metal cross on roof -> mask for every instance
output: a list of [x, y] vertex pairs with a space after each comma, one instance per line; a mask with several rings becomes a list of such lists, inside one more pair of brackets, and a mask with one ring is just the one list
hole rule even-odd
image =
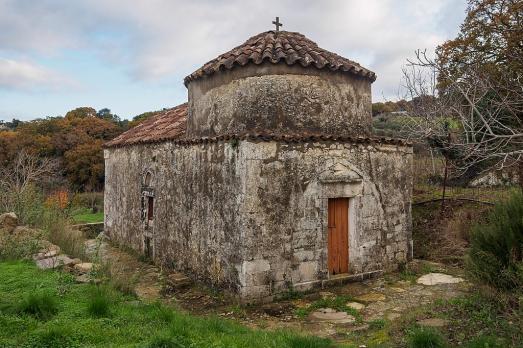
[[279, 22], [279, 16], [278, 18], [277, 16], [275, 21], [272, 21], [272, 25], [273, 23], [276, 27], [276, 31], [278, 32], [279, 31], [279, 27], [282, 26], [283, 26], [283, 24]]

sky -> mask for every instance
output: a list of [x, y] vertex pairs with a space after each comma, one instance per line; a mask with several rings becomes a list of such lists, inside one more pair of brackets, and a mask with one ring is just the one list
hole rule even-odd
[[455, 36], [465, 16], [466, 0], [263, 0], [73, 0], [0, 0], [0, 120], [20, 119], [24, 120], [61, 115], [76, 107], [90, 106], [96, 109], [107, 108], [122, 118], [129, 119], [141, 113], [174, 106], [187, 101], [187, 92], [182, 79], [210, 60], [261, 32], [273, 29], [272, 20], [279, 15], [283, 30], [300, 32], [323, 48], [355, 61], [375, 72], [379, 78], [373, 85], [373, 101], [396, 100], [401, 85], [402, 69], [418, 48], [433, 53], [436, 46]]

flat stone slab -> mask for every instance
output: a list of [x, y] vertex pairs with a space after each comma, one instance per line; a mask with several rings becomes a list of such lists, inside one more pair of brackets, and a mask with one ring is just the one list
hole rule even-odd
[[458, 277], [454, 277], [446, 274], [440, 273], [428, 273], [418, 278], [417, 283], [419, 284], [431, 286], [433, 285], [446, 284], [451, 284], [460, 283], [464, 281], [464, 279]]
[[363, 302], [373, 302], [384, 301], [386, 300], [386, 296], [380, 293], [368, 293], [356, 297], [356, 300]]
[[72, 265], [74, 261], [72, 259], [65, 255], [57, 255], [59, 256], [55, 256], [48, 258], [37, 260], [36, 259], [36, 264], [39, 269], [53, 269], [59, 267], [70, 265]]
[[339, 312], [331, 308], [321, 308], [316, 311], [310, 314], [309, 318], [315, 321], [337, 323], [341, 324], [348, 323], [353, 323], [355, 320], [355, 318], [345, 312]]
[[354, 309], [358, 311], [359, 311], [363, 310], [366, 306], [363, 304], [356, 302], [350, 302], [346, 303], [346, 306]]
[[445, 327], [448, 323], [448, 321], [443, 319], [437, 318], [428, 318], [430, 319], [425, 319], [417, 321], [418, 324], [422, 326], [439, 328], [441, 327]]

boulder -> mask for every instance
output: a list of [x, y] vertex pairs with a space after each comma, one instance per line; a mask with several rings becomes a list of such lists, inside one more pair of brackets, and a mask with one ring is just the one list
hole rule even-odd
[[82, 273], [88, 273], [92, 271], [93, 267], [93, 263], [85, 262], [83, 263], [79, 263], [74, 265], [74, 269], [79, 272]]
[[38, 260], [36, 260], [36, 264], [38, 268], [43, 269], [52, 269], [60, 267], [67, 266], [71, 265], [73, 260], [68, 257], [69, 256], [63, 255], [59, 255], [57, 256], [51, 257]]
[[8, 233], [12, 233], [14, 229], [18, 226], [18, 220], [17, 215], [13, 212], [9, 212], [11, 213], [5, 213], [0, 215], [0, 229], [2, 229]]

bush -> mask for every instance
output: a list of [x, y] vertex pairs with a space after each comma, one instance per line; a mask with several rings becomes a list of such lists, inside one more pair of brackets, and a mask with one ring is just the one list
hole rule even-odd
[[98, 318], [102, 317], [106, 317], [110, 314], [111, 300], [110, 296], [108, 292], [105, 288], [101, 287], [95, 287], [93, 290], [88, 302], [87, 310], [90, 315]]
[[412, 331], [408, 333], [408, 348], [442, 348], [447, 346], [445, 340], [441, 334], [437, 331], [433, 329], [420, 327], [422, 328], [414, 328]]
[[38, 237], [25, 236], [21, 235], [7, 235], [9, 234], [2, 235], [0, 230], [0, 261], [28, 259], [40, 249], [40, 242]]
[[58, 309], [57, 302], [54, 296], [49, 293], [45, 292], [43, 293], [34, 293], [30, 294], [23, 299], [19, 304], [17, 310], [18, 312], [23, 313], [29, 314], [37, 318], [42, 319], [48, 319], [57, 313]]
[[473, 227], [471, 238], [471, 246], [467, 261], [467, 268], [473, 277], [489, 285], [499, 289], [515, 289], [523, 286], [523, 262], [522, 258], [523, 236], [523, 193], [519, 191], [514, 193], [508, 200], [497, 204], [489, 216], [487, 224], [479, 224]]

